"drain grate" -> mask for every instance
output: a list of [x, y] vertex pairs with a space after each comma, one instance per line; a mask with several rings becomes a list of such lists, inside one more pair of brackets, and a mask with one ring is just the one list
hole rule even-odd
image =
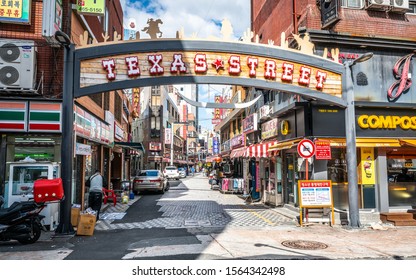
[[281, 244], [286, 247], [288, 247], [294, 249], [311, 250], [315, 250], [324, 249], [328, 248], [328, 245], [320, 242], [311, 241], [301, 240], [286, 240], [288, 241], [283, 241]]

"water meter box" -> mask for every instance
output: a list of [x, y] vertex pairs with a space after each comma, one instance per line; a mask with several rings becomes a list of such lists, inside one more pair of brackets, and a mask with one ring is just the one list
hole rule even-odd
[[40, 179], [35, 181], [34, 184], [34, 199], [36, 203], [39, 203], [57, 201], [61, 200], [64, 196], [64, 192], [61, 178], [56, 178], [58, 179]]

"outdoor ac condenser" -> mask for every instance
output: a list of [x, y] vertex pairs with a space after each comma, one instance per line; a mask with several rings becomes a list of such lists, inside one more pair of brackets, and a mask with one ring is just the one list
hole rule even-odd
[[35, 86], [36, 72], [36, 48], [33, 40], [20, 40], [0, 39], [0, 90], [10, 89], [33, 90]]

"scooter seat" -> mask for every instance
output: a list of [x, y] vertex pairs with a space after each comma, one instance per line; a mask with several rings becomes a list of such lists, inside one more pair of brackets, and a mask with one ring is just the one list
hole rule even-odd
[[14, 202], [9, 208], [1, 209], [0, 210], [0, 222], [5, 220], [11, 219], [9, 218], [14, 216], [12, 215], [19, 215], [19, 213], [23, 212], [27, 212], [32, 210], [36, 208], [37, 207], [34, 201], [25, 201], [23, 202]]

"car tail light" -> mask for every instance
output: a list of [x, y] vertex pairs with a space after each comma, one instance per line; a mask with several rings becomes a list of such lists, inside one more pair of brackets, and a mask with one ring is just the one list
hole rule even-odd
[[158, 180], [150, 180], [150, 182], [161, 182], [161, 179], [156, 179]]

